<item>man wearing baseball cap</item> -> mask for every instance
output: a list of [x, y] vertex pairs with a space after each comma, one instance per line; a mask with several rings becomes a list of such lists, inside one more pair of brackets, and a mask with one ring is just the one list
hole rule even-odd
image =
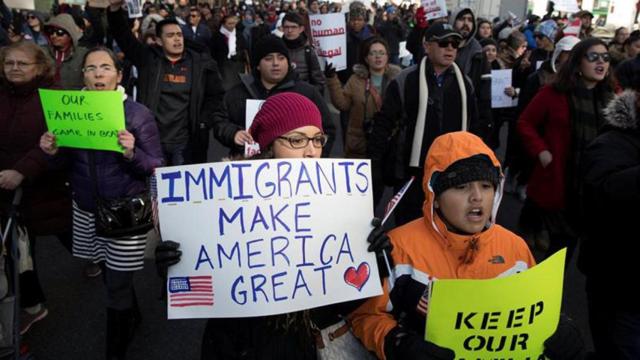
[[[463, 37], [445, 22], [429, 26], [423, 38], [423, 47], [427, 55], [413, 71], [404, 71], [390, 83], [380, 112], [375, 115], [373, 129], [368, 145], [368, 152], [372, 161], [374, 192], [374, 198], [377, 202], [383, 192], [385, 184], [399, 188], [413, 175], [418, 185], [421, 181], [423, 174], [422, 165], [428, 149], [436, 136], [455, 131], [466, 130], [476, 133], [482, 132], [478, 117], [476, 98], [471, 81], [454, 62]], [[424, 194], [420, 186], [412, 186], [396, 208], [396, 224], [400, 225], [421, 216]], [[397, 129], [406, 129], [398, 133]]]

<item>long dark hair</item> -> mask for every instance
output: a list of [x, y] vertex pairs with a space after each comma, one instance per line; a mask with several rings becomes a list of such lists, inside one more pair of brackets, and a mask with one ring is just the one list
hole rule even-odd
[[[572, 91], [579, 85], [581, 76], [581, 63], [590, 48], [597, 45], [602, 45], [608, 50], [607, 44], [603, 41], [597, 38], [589, 38], [581, 41], [573, 47], [566, 64], [562, 66], [555, 79], [552, 85], [558, 92], [567, 93]], [[597, 84], [596, 88], [596, 92], [609, 91], [613, 89], [612, 71], [611, 66], [604, 79]]]

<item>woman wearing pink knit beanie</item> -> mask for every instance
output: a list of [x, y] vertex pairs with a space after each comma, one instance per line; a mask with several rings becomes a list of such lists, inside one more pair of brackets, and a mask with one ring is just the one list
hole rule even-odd
[[313, 102], [304, 96], [291, 92], [284, 92], [269, 97], [262, 106], [256, 115], [249, 131], [253, 138], [260, 146], [261, 154], [256, 158], [319, 158], [322, 153], [322, 148], [327, 142], [328, 137], [323, 132], [321, 115], [319, 110]]

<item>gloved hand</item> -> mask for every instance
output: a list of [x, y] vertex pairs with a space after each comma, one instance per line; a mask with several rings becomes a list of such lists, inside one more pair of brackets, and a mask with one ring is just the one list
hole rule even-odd
[[336, 74], [336, 70], [332, 63], [327, 63], [324, 70], [324, 74], [326, 78], [331, 78], [335, 76]]
[[585, 345], [579, 329], [573, 320], [561, 313], [558, 326], [554, 334], [547, 339], [544, 343], [544, 350], [543, 354], [550, 360], [583, 360], [586, 355]]
[[398, 325], [386, 335], [384, 345], [386, 360], [400, 360], [404, 359], [421, 360], [453, 360], [455, 357], [455, 352], [449, 349], [441, 347], [425, 340], [419, 335], [413, 332], [410, 332]]
[[156, 269], [159, 276], [163, 278], [167, 278], [168, 268], [171, 266], [176, 264], [180, 261], [182, 253], [178, 248], [181, 247], [179, 243], [172, 241], [169, 240], [165, 241], [161, 241], [157, 246], [155, 250], [155, 259]]
[[383, 229], [381, 225], [381, 218], [374, 217], [371, 223], [374, 227], [368, 236], [367, 240], [369, 243], [368, 252], [374, 252], [379, 253], [385, 250], [389, 255], [393, 248], [393, 247], [388, 236]]

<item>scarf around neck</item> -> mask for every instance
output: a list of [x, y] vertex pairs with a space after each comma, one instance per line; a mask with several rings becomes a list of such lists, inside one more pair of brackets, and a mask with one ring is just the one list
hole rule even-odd
[[236, 33], [236, 28], [232, 31], [227, 30], [224, 26], [220, 26], [220, 33], [221, 33], [226, 37], [228, 49], [227, 59], [230, 59], [231, 57], [236, 55], [237, 51], [237, 45], [236, 40], [237, 42]]

